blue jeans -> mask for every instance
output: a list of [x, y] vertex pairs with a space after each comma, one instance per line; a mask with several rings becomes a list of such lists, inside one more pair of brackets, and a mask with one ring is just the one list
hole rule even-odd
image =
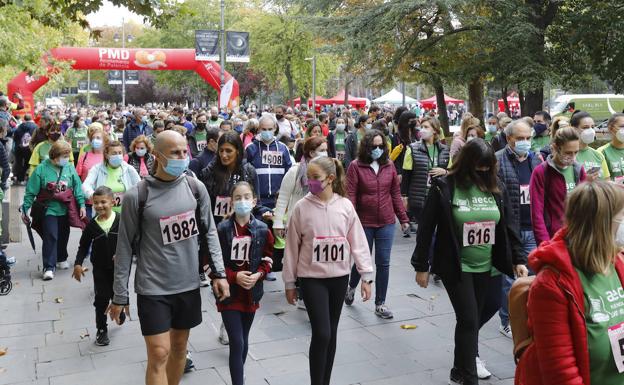
[[67, 245], [68, 243], [70, 230], [69, 221], [67, 215], [63, 216], [58, 216], [46, 215], [43, 220], [43, 240], [42, 249], [43, 271], [51, 270], [54, 271], [58, 262], [65, 262], [68, 258]]
[[[503, 274], [502, 277], [502, 296], [501, 307], [499, 311], [499, 315], [501, 320], [501, 325], [506, 326], [509, 324], [508, 295], [514, 280]], [[520, 233], [522, 244], [522, 253], [524, 257], [527, 257], [529, 253], [533, 251], [537, 247], [533, 231], [529, 230], [527, 231], [521, 231]]]
[[[368, 227], [364, 227], [365, 232], [371, 253], [375, 244], [375, 256], [376, 272], [375, 285], [376, 287], [375, 304], [380, 305], [385, 302], [389, 280], [389, 275], [390, 257], [394, 236], [395, 228], [395, 224], [393, 223], [378, 228]], [[360, 280], [360, 276], [355, 265], [352, 268], [349, 285], [351, 288], [355, 288]]]

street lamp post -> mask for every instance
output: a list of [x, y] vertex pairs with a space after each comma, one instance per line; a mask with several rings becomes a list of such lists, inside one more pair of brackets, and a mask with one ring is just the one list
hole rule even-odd
[[312, 63], [312, 104], [313, 114], [315, 118], [316, 116], [316, 56], [312, 56], [311, 58], [305, 58], [306, 61], [311, 61]]
[[[122, 17], [122, 35], [121, 39], [122, 43], [122, 49], [126, 49], [125, 48], [126, 39], [129, 43], [132, 42], [133, 37], [130, 34], [126, 37], [125, 30], [125, 18]], [[126, 87], [125, 70], [122, 70], [122, 106], [124, 106], [125, 108], [126, 102], [125, 103], [126, 96]], [[114, 36], [113, 35], [113, 40], [116, 42], [120, 41], [119, 40], [119, 36], [116, 32]]]
[[[225, 61], [226, 63], [225, 56], [225, 22], [224, 18], [225, 4], [225, 0], [220, 0], [220, 11], [221, 9], [220, 18], [220, 76], [220, 96], [222, 92], [225, 85]], [[219, 106], [221, 109], [221, 101], [221, 97], [219, 97]]]

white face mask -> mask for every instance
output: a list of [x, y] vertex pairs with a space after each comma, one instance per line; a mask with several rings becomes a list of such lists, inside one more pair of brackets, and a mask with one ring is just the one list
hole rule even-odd
[[619, 129], [616, 134], [617, 141], [624, 142], [624, 129]]
[[624, 223], [615, 222], [619, 225], [617, 230], [616, 235], [615, 241], [617, 246], [622, 248], [623, 246], [624, 248]]
[[314, 158], [322, 157], [326, 157], [328, 156], [328, 152], [326, 151], [319, 151], [315, 152], [316, 156]]
[[586, 144], [590, 144], [594, 142], [596, 133], [594, 129], [592, 128], [588, 128], [590, 129], [585, 129], [581, 131], [580, 138], [582, 142]]

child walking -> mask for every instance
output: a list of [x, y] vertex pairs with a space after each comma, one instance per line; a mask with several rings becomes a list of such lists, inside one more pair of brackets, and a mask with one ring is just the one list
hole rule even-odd
[[263, 294], [263, 280], [271, 270], [274, 239], [266, 224], [255, 218], [251, 213], [257, 202], [254, 189], [248, 182], [237, 182], [232, 191], [232, 198], [234, 214], [229, 218], [220, 222], [217, 228], [226, 270], [227, 280], [230, 286], [230, 297], [227, 301], [217, 303], [217, 308], [221, 315], [229, 340], [229, 363], [232, 385], [244, 385], [244, 365], [247, 357], [249, 332], [256, 312]]
[[309, 354], [311, 385], [329, 385], [336, 350], [337, 330], [350, 271], [353, 261], [361, 277], [361, 294], [364, 301], [370, 299], [373, 274], [373, 266], [366, 236], [357, 214], [351, 202], [345, 197], [344, 172], [340, 161], [325, 156], [313, 159], [308, 165], [307, 173], [309, 193], [295, 205], [289, 220], [282, 276], [285, 284], [287, 302], [295, 306], [297, 300], [296, 279], [300, 279], [303, 298], [311, 324], [312, 332]]
[[[97, 214], [89, 223], [82, 233], [72, 275], [79, 283], [87, 270], [82, 265], [91, 248], [91, 262], [93, 266], [93, 273], [95, 297], [94, 306], [97, 331], [95, 344], [99, 346], [106, 346], [110, 343], [108, 335], [106, 312], [109, 303], [113, 296], [114, 264], [113, 258], [116, 250], [118, 232], [120, 217], [112, 210], [114, 205], [114, 195], [112, 190], [105, 186], [100, 186], [94, 191], [92, 199], [93, 207]], [[120, 325], [124, 323], [126, 316], [125, 311], [120, 314]]]

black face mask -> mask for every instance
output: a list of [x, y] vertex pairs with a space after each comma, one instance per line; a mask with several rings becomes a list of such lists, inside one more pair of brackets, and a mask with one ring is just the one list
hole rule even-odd
[[280, 114], [276, 114], [275, 116], [277, 120], [279, 120], [283, 119], [284, 116]]
[[215, 121], [218, 120], [218, 116], [211, 116], [211, 120]]
[[202, 122], [201, 123], [197, 123], [197, 127], [196, 125], [197, 130], [205, 130], [207, 126], [207, 124]]
[[53, 132], [48, 135], [49, 139], [53, 141], [57, 141], [60, 137], [61, 136], [60, 132]]

